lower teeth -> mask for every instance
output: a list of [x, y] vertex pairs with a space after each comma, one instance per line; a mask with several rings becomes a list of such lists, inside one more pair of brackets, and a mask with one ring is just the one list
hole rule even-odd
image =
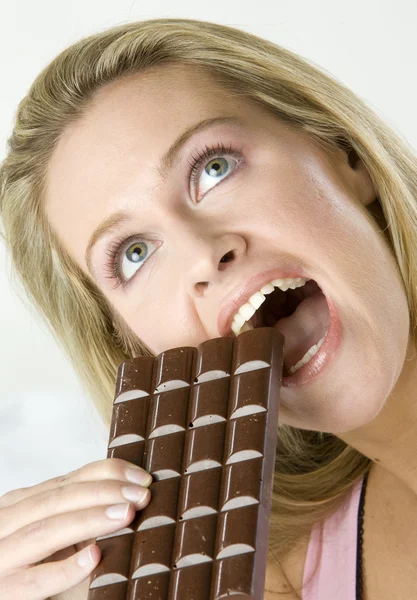
[[[306, 353], [301, 360], [297, 362], [294, 366], [290, 367], [287, 372], [287, 376], [294, 374], [296, 372], [309, 362], [318, 351], [322, 345], [327, 335], [328, 331], [326, 331], [325, 335], [319, 340], [317, 344], [312, 346]], [[249, 322], [245, 322], [241, 329], [239, 333], [246, 331], [252, 330], [253, 326]], [[284, 371], [284, 377], [285, 375], [285, 369]]]
[[290, 374], [294, 374], [296, 372], [309, 362], [313, 356], [317, 353], [326, 338], [327, 332], [322, 338], [321, 338], [317, 344], [312, 346], [303, 357], [303, 358], [288, 370]]

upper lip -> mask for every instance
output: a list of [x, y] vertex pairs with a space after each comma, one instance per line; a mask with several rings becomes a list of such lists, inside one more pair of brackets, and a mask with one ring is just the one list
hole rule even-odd
[[297, 274], [294, 270], [272, 269], [260, 273], [252, 277], [245, 283], [234, 290], [223, 302], [219, 312], [217, 324], [219, 333], [221, 337], [229, 336], [232, 332], [231, 326], [235, 315], [243, 304], [245, 304], [253, 294], [261, 289], [265, 285], [271, 281], [276, 279], [295, 278], [302, 277], [310, 279], [308, 275], [298, 272]]

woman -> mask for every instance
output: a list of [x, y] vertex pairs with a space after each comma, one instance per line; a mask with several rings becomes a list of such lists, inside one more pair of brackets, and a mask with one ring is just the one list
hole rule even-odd
[[[328, 335], [315, 357], [282, 385], [279, 434], [265, 597], [341, 600], [413, 597], [417, 583], [412, 557], [416, 550], [417, 488], [415, 441], [417, 425], [415, 333], [417, 309], [417, 160], [411, 149], [350, 90], [292, 52], [242, 31], [212, 23], [177, 19], [159, 19], [120, 26], [78, 42], [59, 55], [38, 77], [20, 105], [1, 175], [1, 212], [6, 241], [16, 269], [30, 295], [61, 342], [109, 425], [117, 366], [128, 357], [158, 353], [182, 345], [195, 345], [220, 335], [232, 335], [232, 303], [237, 293], [242, 302], [277, 278], [306, 278], [312, 301], [277, 325], [285, 337], [285, 376], [309, 348]], [[0, 584], [8, 599], [87, 598], [89, 575], [101, 559], [94, 538], [122, 529], [150, 500], [148, 474], [120, 460], [107, 459], [30, 488], [9, 492], [0, 501]]]

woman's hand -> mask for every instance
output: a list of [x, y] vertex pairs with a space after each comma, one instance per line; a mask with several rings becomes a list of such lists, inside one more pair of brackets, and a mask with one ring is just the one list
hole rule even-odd
[[91, 463], [66, 475], [51, 479], [37, 485], [8, 492], [0, 498], [0, 600], [46, 600], [79, 584], [87, 578], [100, 561], [101, 555], [99, 547], [91, 543], [97, 537], [117, 531], [132, 522], [137, 510], [145, 507], [150, 499], [149, 486], [152, 480], [149, 473], [124, 460], [112, 458]]

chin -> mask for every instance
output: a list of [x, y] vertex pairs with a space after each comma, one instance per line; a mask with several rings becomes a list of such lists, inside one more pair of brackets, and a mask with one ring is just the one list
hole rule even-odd
[[[329, 433], [339, 436], [354, 431], [358, 430], [370, 424], [378, 415], [384, 407], [385, 402], [377, 403], [377, 406], [373, 401], [371, 409], [369, 405], [352, 406], [347, 410], [347, 406], [340, 397], [340, 403], [331, 405], [324, 399], [320, 406], [304, 405], [302, 415], [300, 410], [295, 411], [282, 405], [280, 411], [280, 425], [288, 425], [299, 429]], [[366, 397], [362, 399], [366, 402]]]
[[412, 364], [405, 362], [407, 351], [407, 344], [401, 344], [401, 330], [398, 330], [384, 341], [371, 335], [373, 332], [365, 327], [361, 328], [356, 325], [353, 329], [345, 325], [348, 321], [344, 320], [343, 336], [340, 344], [332, 359], [318, 377], [304, 385], [296, 387], [281, 387], [280, 416], [280, 424], [286, 424], [296, 428], [330, 433], [340, 435], [366, 427], [374, 421], [385, 407], [399, 379], [404, 366]]

